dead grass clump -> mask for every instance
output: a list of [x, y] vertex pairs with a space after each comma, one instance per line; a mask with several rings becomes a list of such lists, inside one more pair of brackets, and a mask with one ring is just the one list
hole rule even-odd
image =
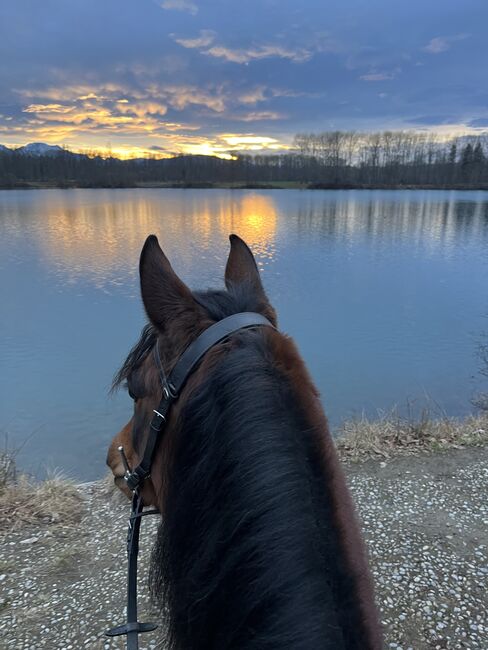
[[49, 524], [70, 525], [79, 521], [83, 513], [83, 501], [80, 493], [73, 482], [58, 474], [53, 474], [40, 483], [24, 475], [19, 475], [15, 469], [15, 460], [12, 456], [7, 463], [2, 459], [0, 467], [7, 467], [7, 472], [0, 474], [0, 531], [11, 530], [26, 524], [44, 523]]
[[0, 495], [7, 485], [14, 483], [16, 479], [16, 467], [14, 455], [10, 453], [5, 449], [5, 450], [0, 451]]
[[345, 460], [359, 461], [371, 458], [389, 458], [393, 456], [437, 451], [452, 448], [460, 448], [468, 446], [479, 446], [488, 444], [488, 414], [473, 416], [460, 420], [445, 417], [433, 420], [426, 411], [417, 419], [404, 418], [395, 410], [383, 415], [377, 420], [372, 420], [365, 417], [343, 423], [336, 441], [339, 454]]

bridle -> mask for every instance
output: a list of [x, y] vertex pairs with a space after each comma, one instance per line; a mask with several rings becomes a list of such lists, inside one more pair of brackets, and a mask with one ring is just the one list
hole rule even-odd
[[162, 390], [162, 398], [151, 420], [145, 448], [141, 461], [134, 469], [130, 469], [123, 447], [118, 447], [126, 472], [124, 478], [128, 487], [132, 492], [132, 507], [127, 534], [128, 575], [127, 592], [127, 622], [108, 630], [105, 634], [109, 637], [127, 635], [127, 650], [138, 650], [138, 634], [155, 630], [158, 624], [152, 623], [140, 623], [137, 619], [137, 562], [139, 547], [139, 535], [142, 516], [160, 514], [158, 510], [145, 510], [140, 492], [144, 480], [149, 478], [152, 463], [156, 449], [161, 440], [171, 406], [178, 398], [184, 385], [203, 357], [211, 348], [237, 331], [259, 326], [274, 327], [268, 319], [258, 313], [250, 312], [242, 312], [225, 318], [207, 328], [188, 346], [179, 358], [168, 378], [162, 366], [157, 340], [153, 352], [156, 364], [159, 372]]

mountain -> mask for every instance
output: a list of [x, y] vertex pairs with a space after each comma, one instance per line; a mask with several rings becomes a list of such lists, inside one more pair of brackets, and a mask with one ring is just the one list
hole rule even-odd
[[64, 149], [57, 145], [50, 145], [45, 143], [41, 143], [30, 143], [16, 149], [16, 152], [26, 155], [35, 156], [54, 156], [66, 153]]
[[0, 145], [0, 152], [7, 152], [12, 151], [9, 148], [1, 144]]

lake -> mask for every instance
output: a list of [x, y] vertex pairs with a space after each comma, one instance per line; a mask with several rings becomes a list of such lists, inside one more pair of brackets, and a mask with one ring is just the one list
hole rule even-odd
[[359, 191], [122, 189], [118, 190], [34, 190], [0, 191], [0, 431], [8, 435], [8, 446], [17, 448], [21, 467], [41, 476], [47, 469], [60, 468], [77, 479], [90, 480], [102, 476], [107, 445], [115, 432], [130, 416], [132, 404], [126, 393], [108, 396], [111, 379], [145, 322], [138, 289], [138, 256], [147, 234], [156, 233], [175, 269], [192, 288], [222, 287], [229, 233], [235, 232], [245, 239], [255, 252], [268, 295], [278, 312], [281, 328], [294, 337], [321, 392], [327, 414], [334, 427], [347, 417], [374, 415], [397, 404], [404, 408], [420, 409], [427, 403], [452, 416], [463, 416], [471, 410], [470, 398], [480, 386], [476, 350], [482, 331], [488, 328], [488, 193], [439, 191]]

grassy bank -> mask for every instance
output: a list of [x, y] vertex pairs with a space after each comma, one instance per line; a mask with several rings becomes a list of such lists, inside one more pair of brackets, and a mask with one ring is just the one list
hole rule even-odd
[[[432, 453], [453, 449], [488, 445], [488, 414], [472, 416], [462, 420], [451, 418], [433, 419], [426, 414], [416, 419], [403, 417], [394, 410], [375, 420], [364, 418], [345, 421], [337, 433], [336, 444], [341, 459], [346, 462], [359, 462], [370, 459], [386, 460], [399, 456]], [[70, 525], [79, 521], [83, 508], [82, 499], [75, 483], [59, 474], [53, 474], [41, 483], [18, 471], [15, 460], [15, 454], [5, 448], [0, 454], [0, 531], [37, 523]]]
[[60, 524], [69, 526], [78, 523], [82, 516], [82, 499], [75, 483], [58, 473], [51, 474], [42, 482], [37, 481], [17, 470], [14, 452], [6, 449], [0, 453], [0, 532], [37, 524], [48, 526]]
[[436, 419], [431, 417], [426, 413], [415, 419], [404, 417], [394, 410], [375, 419], [361, 418], [344, 422], [338, 431], [337, 446], [340, 455], [343, 460], [356, 462], [373, 458], [384, 459], [398, 456], [430, 453], [459, 448], [488, 445], [488, 414], [474, 415], [461, 419], [443, 417]]

